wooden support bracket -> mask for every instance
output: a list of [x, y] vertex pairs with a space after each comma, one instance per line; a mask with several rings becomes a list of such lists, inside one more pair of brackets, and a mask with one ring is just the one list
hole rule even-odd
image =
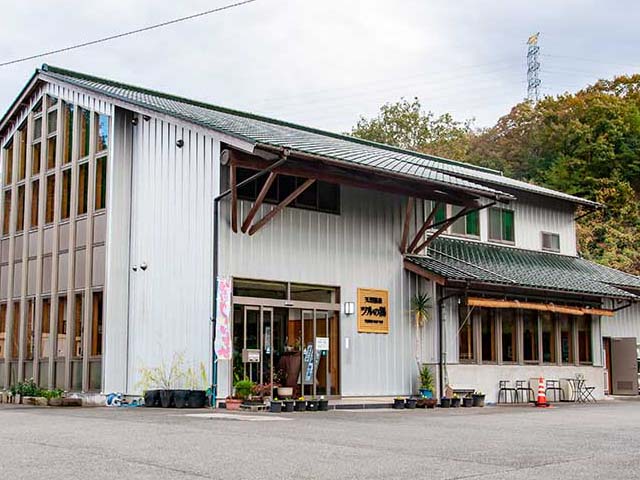
[[406, 253], [410, 224], [411, 218], [413, 211], [415, 201], [414, 197], [409, 197], [407, 203], [404, 223], [402, 237], [400, 247], [400, 251], [402, 254]]
[[246, 233], [259, 209], [262, 205], [267, 194], [278, 174], [274, 172], [270, 172], [268, 177], [260, 192], [255, 201], [252, 207], [248, 213], [241, 227], [242, 232]]
[[433, 223], [437, 210], [441, 207], [441, 203], [439, 202], [434, 205], [432, 210], [423, 224], [414, 237], [411, 243], [408, 248], [408, 252], [412, 253], [417, 245], [424, 234]]

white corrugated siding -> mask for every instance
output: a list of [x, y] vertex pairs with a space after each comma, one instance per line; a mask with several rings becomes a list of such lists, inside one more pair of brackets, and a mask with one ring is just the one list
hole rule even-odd
[[[635, 337], [638, 344], [640, 344], [640, 303], [633, 303], [630, 307], [617, 311], [613, 318], [603, 317], [601, 327], [603, 337]], [[607, 306], [611, 307], [610, 302]]]

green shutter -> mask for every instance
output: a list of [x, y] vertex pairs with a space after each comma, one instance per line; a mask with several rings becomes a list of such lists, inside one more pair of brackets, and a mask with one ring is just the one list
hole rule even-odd
[[442, 222], [447, 219], [446, 218], [446, 204], [437, 204], [438, 206], [435, 217], [434, 222], [434, 223], [438, 223]]
[[469, 235], [479, 236], [480, 234], [479, 215], [479, 211], [474, 211], [466, 215], [466, 234]]
[[513, 242], [514, 240], [514, 212], [510, 210], [502, 210], [502, 240]]

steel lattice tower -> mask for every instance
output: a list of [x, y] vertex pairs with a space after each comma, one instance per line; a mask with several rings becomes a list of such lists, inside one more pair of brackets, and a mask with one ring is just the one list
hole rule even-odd
[[539, 59], [539, 52], [540, 48], [538, 45], [539, 32], [529, 37], [527, 42], [528, 46], [527, 57], [527, 99], [534, 102], [537, 102], [539, 98], [539, 91], [541, 82], [538, 75], [540, 66]]

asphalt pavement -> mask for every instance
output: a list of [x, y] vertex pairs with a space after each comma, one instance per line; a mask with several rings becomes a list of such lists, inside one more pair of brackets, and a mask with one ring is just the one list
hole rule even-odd
[[251, 414], [201, 410], [195, 411], [136, 408], [49, 408], [0, 406], [0, 478], [21, 479], [60, 478], [101, 479], [462, 479], [640, 479], [640, 401], [606, 401], [595, 405], [563, 405], [546, 410], [529, 407], [490, 407], [469, 409], [396, 411], [386, 410], [313, 412], [284, 414]]

